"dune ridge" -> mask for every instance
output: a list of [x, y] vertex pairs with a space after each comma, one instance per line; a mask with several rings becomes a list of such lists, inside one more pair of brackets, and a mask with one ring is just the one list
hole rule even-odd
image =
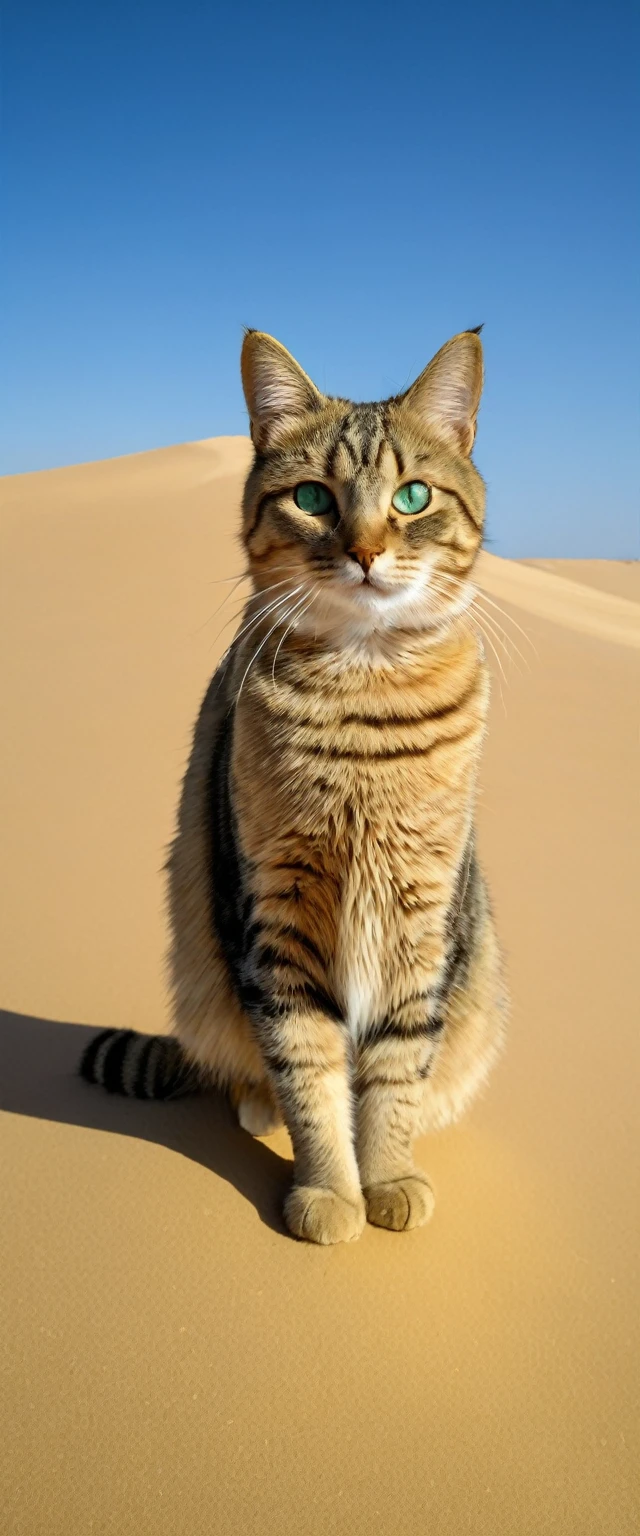
[[476, 570], [477, 585], [484, 591], [524, 611], [589, 636], [634, 649], [640, 649], [640, 604], [624, 597], [604, 592], [556, 573], [502, 558], [482, 550]]

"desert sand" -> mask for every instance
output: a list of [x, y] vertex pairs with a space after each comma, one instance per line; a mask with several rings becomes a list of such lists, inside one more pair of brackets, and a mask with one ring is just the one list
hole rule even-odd
[[488, 655], [496, 676], [479, 807], [480, 836], [514, 1001], [508, 1048], [482, 1099], [461, 1125], [419, 1146], [439, 1198], [431, 1227], [403, 1236], [368, 1228], [359, 1243], [321, 1251], [285, 1237], [278, 1212], [290, 1167], [286, 1134], [254, 1143], [214, 1095], [168, 1106], [113, 1100], [73, 1076], [80, 1051], [98, 1025], [167, 1029], [163, 866], [194, 717], [208, 677], [232, 633], [240, 595], [220, 580], [243, 570], [236, 515], [249, 444], [241, 438], [212, 440], [101, 463], [5, 479], [1, 487], [2, 760], [0, 764], [3, 857], [1, 951], [3, 1328], [2, 1529], [14, 1536], [354, 1536], [539, 1536], [623, 1536], [637, 1529], [639, 1190], [637, 964], [639, 618], [638, 567], [601, 562], [511, 562], [483, 555], [479, 581], [522, 656]]

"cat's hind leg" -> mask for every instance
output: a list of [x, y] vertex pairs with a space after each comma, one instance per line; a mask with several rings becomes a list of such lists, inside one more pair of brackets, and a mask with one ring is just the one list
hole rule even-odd
[[240, 1126], [249, 1133], [257, 1137], [269, 1135], [281, 1128], [284, 1123], [281, 1112], [267, 1082], [260, 1084], [236, 1083], [229, 1089], [229, 1098], [236, 1112]]
[[432, 1069], [424, 1083], [420, 1133], [438, 1130], [460, 1118], [484, 1084], [503, 1047], [508, 1007], [508, 1000], [492, 917], [488, 908], [476, 930], [465, 973], [450, 990], [443, 1011], [442, 1039]]

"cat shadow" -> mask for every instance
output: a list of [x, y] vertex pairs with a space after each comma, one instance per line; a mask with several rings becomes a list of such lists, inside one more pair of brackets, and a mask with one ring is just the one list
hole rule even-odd
[[146, 1102], [114, 1096], [78, 1077], [78, 1064], [84, 1048], [95, 1035], [95, 1028], [38, 1018], [0, 1009], [0, 1108], [17, 1114], [144, 1139], [197, 1162], [235, 1187], [255, 1208], [263, 1224], [282, 1234], [285, 1230], [280, 1211], [291, 1176], [291, 1164], [240, 1128], [224, 1095], [211, 1091], [173, 1102]]

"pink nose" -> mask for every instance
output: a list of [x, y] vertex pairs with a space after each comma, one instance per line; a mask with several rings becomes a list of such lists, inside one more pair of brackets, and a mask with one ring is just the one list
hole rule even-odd
[[373, 548], [361, 545], [356, 545], [348, 549], [347, 553], [350, 558], [359, 564], [367, 576], [375, 558], [383, 552], [383, 548]]

